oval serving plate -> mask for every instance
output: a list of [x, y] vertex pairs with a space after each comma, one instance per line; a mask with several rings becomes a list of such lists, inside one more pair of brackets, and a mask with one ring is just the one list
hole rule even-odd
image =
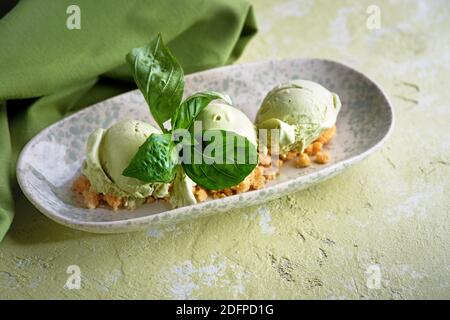
[[118, 233], [145, 229], [152, 225], [178, 222], [240, 207], [259, 204], [303, 189], [333, 176], [366, 157], [381, 146], [393, 128], [393, 111], [388, 99], [377, 85], [363, 74], [337, 62], [315, 59], [293, 59], [231, 66], [214, 69], [186, 76], [186, 95], [208, 89], [229, 94], [235, 106], [246, 113], [252, 121], [265, 94], [276, 84], [298, 78], [316, 81], [340, 96], [343, 106], [337, 121], [337, 133], [329, 147], [331, 161], [325, 165], [312, 165], [305, 169], [298, 169], [288, 165], [282, 166], [280, 176], [262, 189], [172, 210], [169, 204], [162, 201], [144, 205], [134, 210], [120, 210], [115, 212], [107, 208], [85, 209], [76, 202], [70, 187], [73, 180], [80, 175], [80, 169], [85, 153], [85, 143], [89, 134], [98, 127], [106, 128], [121, 119], [139, 119], [153, 123], [143, 97], [138, 90], [126, 93], [98, 103], [58, 122], [42, 131], [29, 142], [22, 151], [17, 166], [17, 176], [19, 184], [27, 198], [43, 213], [57, 222], [72, 228], [97, 233]]

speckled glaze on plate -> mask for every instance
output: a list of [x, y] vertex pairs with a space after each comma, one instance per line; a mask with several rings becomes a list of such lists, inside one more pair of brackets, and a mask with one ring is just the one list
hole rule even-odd
[[117, 233], [147, 229], [150, 225], [172, 223], [222, 212], [239, 207], [259, 204], [303, 189], [333, 176], [366, 157], [381, 146], [391, 132], [393, 125], [393, 110], [386, 96], [374, 82], [361, 73], [337, 62], [315, 59], [293, 59], [231, 66], [214, 69], [186, 76], [185, 95], [206, 89], [219, 91], [229, 94], [235, 106], [244, 112], [253, 120], [264, 96], [274, 85], [293, 79], [305, 79], [318, 82], [339, 95], [343, 105], [337, 121], [337, 134], [330, 145], [331, 161], [325, 165], [313, 165], [305, 169], [298, 169], [288, 165], [283, 166], [279, 178], [267, 184], [266, 188], [186, 207], [174, 209], [162, 202], [144, 205], [132, 211], [128, 210], [113, 211], [107, 208], [87, 209], [80, 207], [70, 188], [72, 182], [80, 173], [80, 169], [85, 153], [85, 143], [89, 134], [98, 127], [106, 128], [121, 119], [139, 119], [153, 123], [143, 97], [138, 90], [126, 93], [98, 103], [58, 122], [45, 129], [31, 140], [22, 151], [17, 166], [17, 176], [20, 187], [29, 200], [43, 213], [57, 222], [72, 228], [97, 233]]

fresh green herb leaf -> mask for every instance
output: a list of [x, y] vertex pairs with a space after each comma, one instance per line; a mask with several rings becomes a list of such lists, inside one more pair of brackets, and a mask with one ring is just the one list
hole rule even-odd
[[127, 55], [126, 59], [131, 69], [136, 84], [143, 94], [150, 108], [151, 114], [164, 132], [163, 123], [168, 120], [179, 106], [181, 102], [184, 89], [184, 76], [183, 69], [164, 43], [159, 34], [149, 45], [134, 49]]
[[177, 143], [173, 140], [174, 129], [189, 129], [200, 112], [212, 101], [216, 99], [222, 99], [231, 104], [230, 98], [226, 95], [216, 92], [208, 91], [197, 93], [187, 99], [180, 105], [184, 89], [184, 76], [182, 68], [164, 44], [160, 35], [147, 46], [134, 49], [127, 55], [127, 61], [131, 68], [133, 76], [137, 85], [143, 94], [150, 108], [151, 114], [164, 132], [168, 132], [163, 125], [167, 120], [171, 119], [172, 131], [168, 133], [151, 135], [140, 148], [122, 174], [147, 182], [171, 182], [174, 178], [178, 165], [178, 147], [189, 147], [194, 158], [190, 163], [183, 162], [183, 168], [188, 176], [200, 186], [210, 189], [222, 189], [237, 185], [249, 175], [257, 164], [258, 155], [256, 146], [251, 143], [245, 138], [234, 133], [222, 130], [207, 130], [216, 134], [216, 138], [199, 143], [195, 138]]
[[145, 182], [162, 182], [167, 183], [172, 181], [175, 175], [178, 162], [178, 153], [174, 142], [170, 133], [164, 134], [152, 134], [139, 149], [126, 169], [121, 173], [125, 176], [135, 178]]
[[197, 116], [211, 101], [218, 99], [222, 99], [227, 103], [231, 105], [232, 103], [230, 98], [228, 95], [217, 92], [211, 91], [205, 91], [203, 92], [199, 92], [187, 98], [178, 108], [172, 118], [171, 122], [172, 126], [172, 130], [177, 129], [189, 129]]
[[221, 130], [208, 130], [203, 132], [203, 137], [207, 136], [206, 132], [210, 135], [217, 137], [211, 141], [203, 141], [203, 143], [193, 143], [191, 150], [191, 159], [190, 163], [183, 162], [183, 168], [188, 176], [199, 185], [207, 189], [216, 190], [227, 188], [238, 185], [242, 181], [253, 171], [258, 162], [258, 158], [257, 147], [250, 142], [246, 138], [229, 131]]

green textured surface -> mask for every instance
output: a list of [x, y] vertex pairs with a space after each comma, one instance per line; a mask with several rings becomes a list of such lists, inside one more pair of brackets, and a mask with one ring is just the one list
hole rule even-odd
[[[12, 228], [0, 246], [0, 297], [5, 298], [348, 298], [450, 298], [450, 253], [448, 248], [450, 212], [450, 93], [448, 89], [450, 61], [450, 43], [447, 39], [450, 31], [450, 3], [446, 1], [376, 1], [381, 10], [381, 30], [366, 29], [366, 9], [374, 1], [302, 1], [276, 2], [268, 1], [253, 1], [260, 29], [259, 33], [247, 48], [239, 63], [289, 57], [318, 57], [335, 59], [351, 65], [372, 77], [385, 89], [395, 107], [396, 126], [391, 138], [382, 150], [338, 176], [317, 186], [259, 207], [239, 210], [170, 227], [123, 235], [94, 235], [71, 230], [58, 225], [41, 215], [29, 205], [17, 208]], [[82, 287], [78, 291], [63, 288], [68, 276], [66, 270], [69, 265], [79, 265], [82, 275]], [[372, 265], [379, 265], [381, 269], [381, 289], [369, 289], [366, 285], [367, 278], [366, 269]]]

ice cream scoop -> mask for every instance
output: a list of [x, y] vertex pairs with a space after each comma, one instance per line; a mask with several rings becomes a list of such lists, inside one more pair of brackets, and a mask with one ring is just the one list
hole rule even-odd
[[[295, 80], [278, 85], [269, 92], [264, 99], [256, 117], [256, 124], [258, 129], [279, 129], [279, 144], [282, 152], [294, 150], [301, 152], [311, 143], [318, 138], [325, 129], [332, 127], [335, 123], [341, 107], [341, 103], [338, 95], [328, 90], [319, 84], [311, 81], [303, 80]], [[266, 142], [270, 148], [271, 138]]]
[[222, 103], [212, 102], [206, 108], [202, 110], [196, 119], [196, 121], [202, 121], [202, 130], [224, 130], [233, 132], [248, 139], [253, 144], [257, 147], [257, 137], [255, 127], [248, 117], [240, 110], [232, 106]]
[[128, 177], [122, 175], [123, 170], [127, 167], [133, 157], [139, 148], [151, 134], [160, 133], [160, 131], [148, 123], [136, 120], [124, 120], [115, 124], [106, 130], [101, 128], [94, 131], [89, 137], [87, 143], [87, 155], [82, 169], [83, 173], [89, 180], [93, 191], [100, 193], [113, 195], [135, 199], [143, 199], [149, 196], [163, 197], [168, 194], [168, 184], [156, 183], [146, 183], [137, 179]]
[[[200, 112], [195, 121], [197, 122], [201, 122], [202, 130], [223, 130], [235, 133], [246, 138], [256, 147], [257, 145], [257, 137], [254, 125], [244, 113], [235, 107], [222, 103], [213, 102]], [[170, 199], [171, 204], [175, 207], [179, 207], [198, 203], [193, 193], [193, 188], [196, 184], [180, 168], [173, 182], [173, 186]], [[195, 135], [195, 123], [190, 129]]]

